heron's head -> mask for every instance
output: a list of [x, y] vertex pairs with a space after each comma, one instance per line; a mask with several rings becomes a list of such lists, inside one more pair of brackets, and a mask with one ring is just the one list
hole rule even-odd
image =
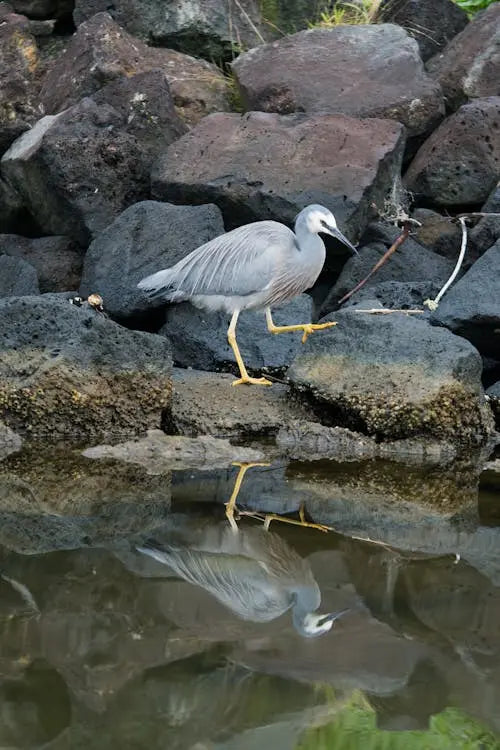
[[355, 254], [357, 254], [357, 250], [338, 228], [336, 220], [331, 211], [321, 205], [313, 204], [304, 209], [297, 218], [303, 217], [308, 230], [312, 233], [318, 234], [321, 233], [328, 234], [336, 238], [349, 248]]
[[350, 610], [348, 608], [337, 613], [319, 614], [321, 613], [308, 613], [301, 617], [293, 617], [294, 625], [297, 631], [302, 635], [306, 637], [316, 637], [324, 634], [330, 631], [335, 621]]

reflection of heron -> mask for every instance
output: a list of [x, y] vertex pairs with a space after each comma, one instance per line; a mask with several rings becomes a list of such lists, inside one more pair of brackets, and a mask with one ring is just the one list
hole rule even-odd
[[236, 534], [228, 524], [207, 524], [201, 528], [186, 527], [183, 535], [172, 535], [172, 540], [160, 542], [152, 538], [136, 549], [166, 565], [181, 578], [206, 590], [220, 602], [244, 620], [256, 622], [269, 622], [291, 609], [294, 627], [302, 635], [308, 637], [318, 636], [330, 630], [334, 621], [348, 610], [336, 613], [322, 614], [316, 612], [321, 602], [321, 593], [307, 561], [302, 558], [278, 535], [257, 527], [238, 529]]
[[[231, 524], [206, 524], [196, 527], [191, 524], [181, 532], [170, 532], [168, 541], [162, 543], [152, 539], [137, 547], [138, 551], [168, 566], [183, 579], [203, 588], [243, 619], [258, 622], [272, 621], [291, 608], [294, 627], [299, 633], [308, 637], [320, 635], [330, 630], [335, 620], [345, 612], [322, 614], [316, 612], [321, 602], [321, 594], [308, 562], [301, 557], [279, 536], [268, 531], [268, 524], [263, 528], [239, 528], [234, 519], [235, 502], [246, 470], [252, 466], [267, 464], [241, 464], [231, 497], [226, 506], [226, 514]], [[288, 520], [272, 514], [273, 519]], [[316, 526], [303, 521], [297, 521], [306, 525]]]
[[336, 325], [332, 322], [320, 324], [308, 323], [276, 327], [271, 316], [271, 306], [291, 299], [311, 287], [319, 276], [325, 260], [325, 246], [318, 233], [325, 233], [335, 237], [356, 253], [355, 248], [339, 230], [334, 215], [322, 205], [310, 205], [299, 213], [295, 222], [295, 232], [277, 221], [261, 221], [247, 224], [211, 240], [193, 251], [171, 268], [164, 269], [141, 280], [138, 286], [151, 296], [167, 302], [189, 301], [208, 310], [224, 310], [232, 315], [227, 335], [240, 371], [240, 378], [233, 385], [245, 383], [272, 385], [266, 378], [249, 378], [236, 341], [236, 324], [241, 310], [265, 308], [269, 333], [277, 334], [290, 331], [303, 331], [303, 343], [312, 332]]

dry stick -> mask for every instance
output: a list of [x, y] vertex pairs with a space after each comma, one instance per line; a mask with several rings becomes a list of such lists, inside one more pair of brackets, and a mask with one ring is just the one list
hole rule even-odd
[[461, 267], [464, 257], [467, 245], [467, 229], [464, 216], [459, 219], [462, 229], [462, 239], [460, 253], [455, 267], [450, 277], [433, 300], [429, 299], [425, 300], [423, 304], [429, 308], [432, 312], [436, 310], [442, 297], [453, 282], [457, 275]]
[[389, 258], [408, 237], [410, 228], [410, 222], [405, 222], [403, 225], [403, 230], [400, 236], [395, 241], [393, 244], [379, 260], [365, 278], [360, 281], [354, 288], [340, 299], [338, 304], [341, 305], [355, 293], [365, 285], [365, 284], [379, 268], [385, 264]]

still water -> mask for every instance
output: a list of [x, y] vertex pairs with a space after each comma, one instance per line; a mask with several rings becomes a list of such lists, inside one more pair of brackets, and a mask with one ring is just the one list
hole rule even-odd
[[[156, 476], [128, 465], [51, 454], [9, 458], [0, 465], [0, 748], [192, 750], [280, 750], [393, 748], [500, 749], [500, 488], [494, 475], [480, 486], [456, 473], [396, 467], [378, 462], [360, 464], [282, 463], [251, 467], [243, 478], [236, 506], [244, 512], [234, 533], [223, 511], [233, 491], [240, 467], [199, 471], [192, 468]], [[279, 520], [276, 516], [332, 526], [331, 531]], [[343, 613], [332, 624], [328, 613]]]

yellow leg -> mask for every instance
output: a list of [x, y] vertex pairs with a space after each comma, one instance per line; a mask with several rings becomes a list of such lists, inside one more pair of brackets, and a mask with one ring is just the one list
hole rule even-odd
[[249, 376], [240, 353], [236, 340], [235, 330], [239, 314], [239, 310], [237, 310], [233, 313], [227, 335], [228, 341], [232, 349], [240, 371], [241, 378], [232, 382], [233, 386], [244, 384], [267, 385], [272, 385], [272, 382], [263, 377], [261, 378], [254, 378]]
[[266, 314], [267, 326], [270, 333], [277, 334], [286, 332], [299, 331], [303, 331], [302, 343], [305, 343], [309, 335], [313, 333], [314, 331], [324, 329], [335, 326], [337, 322], [329, 322], [321, 324], [314, 324], [310, 323], [284, 326], [276, 326], [273, 321], [270, 307], [266, 309]]
[[236, 500], [238, 495], [246, 472], [249, 468], [259, 466], [269, 466], [269, 463], [261, 463], [257, 462], [249, 463], [242, 463], [236, 462], [232, 464], [239, 467], [239, 470], [231, 496], [229, 500], [225, 505], [226, 509], [226, 516], [233, 530], [237, 532], [238, 528], [235, 518], [234, 518], [236, 506]]
[[242, 516], [248, 516], [254, 518], [263, 522], [265, 531], [269, 530], [270, 523], [273, 521], [281, 521], [281, 522], [319, 530], [323, 532], [334, 531], [334, 528], [326, 525], [306, 521], [305, 517], [304, 504], [302, 503], [299, 509], [299, 520], [294, 519], [279, 515], [279, 514], [250, 511], [243, 511], [239, 514]]

